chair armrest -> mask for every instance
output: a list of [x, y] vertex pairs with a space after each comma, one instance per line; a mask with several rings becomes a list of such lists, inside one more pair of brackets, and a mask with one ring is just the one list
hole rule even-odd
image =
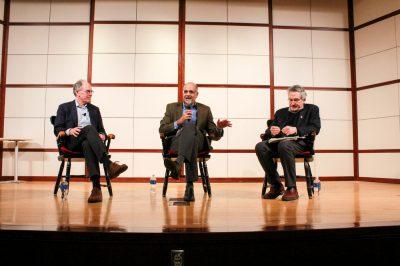
[[115, 135], [113, 134], [108, 134], [106, 137], [106, 138], [112, 140], [110, 139], [115, 139]]
[[58, 140], [67, 136], [65, 131], [60, 131], [57, 136], [56, 139], [57, 140]]

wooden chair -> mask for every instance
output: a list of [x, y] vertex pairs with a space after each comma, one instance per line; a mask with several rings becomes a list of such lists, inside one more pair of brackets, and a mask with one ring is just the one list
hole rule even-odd
[[[73, 177], [86, 177], [86, 175], [71, 175], [71, 165], [72, 159], [84, 159], [84, 156], [82, 152], [69, 150], [65, 144], [65, 137], [67, 136], [65, 132], [61, 131], [56, 138], [59, 155], [57, 160], [61, 162], [54, 189], [54, 195], [57, 194], [62, 177], [65, 177], [69, 186], [70, 178]], [[114, 196], [113, 195], [110, 177], [109, 176], [107, 167], [103, 164], [106, 182], [106, 185], [102, 184], [100, 185], [106, 188], [107, 186], [110, 197]], [[104, 142], [108, 152], [111, 142], [111, 140], [116, 138], [114, 134], [108, 134]], [[55, 121], [56, 116], [51, 116], [50, 120], [53, 126]], [[65, 164], [67, 161], [66, 175], [64, 176], [62, 175], [64, 170]], [[112, 156], [108, 155], [109, 159]]]
[[[208, 193], [208, 196], [211, 197], [211, 187], [209, 179], [208, 169], [207, 165], [207, 161], [211, 158], [209, 149], [199, 150], [197, 157], [198, 166], [200, 173], [200, 175], [202, 182], [204, 193]], [[172, 142], [173, 134], [167, 135], [161, 133], [160, 136], [162, 143], [163, 150], [162, 153], [163, 159], [167, 159], [176, 160], [177, 156], [176, 152], [170, 149], [170, 147]], [[163, 197], [165, 197], [167, 192], [168, 184], [168, 179], [171, 173], [167, 168], [164, 176], [163, 193]], [[209, 139], [210, 143], [212, 141]]]

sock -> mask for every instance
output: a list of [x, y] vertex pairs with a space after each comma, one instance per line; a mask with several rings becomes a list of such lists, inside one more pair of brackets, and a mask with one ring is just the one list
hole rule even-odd
[[91, 179], [93, 185], [93, 189], [94, 187], [98, 188], [101, 188], [100, 181], [100, 177], [98, 176], [92, 176]]

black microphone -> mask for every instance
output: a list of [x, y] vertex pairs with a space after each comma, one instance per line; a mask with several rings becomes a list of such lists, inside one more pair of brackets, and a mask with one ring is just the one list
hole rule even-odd
[[86, 113], [83, 113], [83, 116], [86, 116]]

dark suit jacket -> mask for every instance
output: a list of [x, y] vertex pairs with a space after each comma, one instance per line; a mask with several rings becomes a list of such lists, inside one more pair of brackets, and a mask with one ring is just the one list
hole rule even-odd
[[[297, 130], [297, 134], [300, 136], [309, 136], [305, 141], [307, 145], [313, 145], [314, 138], [311, 137], [311, 133], [318, 134], [321, 127], [321, 123], [319, 114], [319, 110], [318, 106], [311, 104], [305, 104], [304, 107], [300, 112], [300, 117], [296, 126]], [[275, 114], [274, 119], [265, 132], [267, 138], [272, 137], [271, 133], [269, 129], [270, 126], [277, 126], [282, 128], [288, 125], [286, 123], [289, 111], [289, 107], [277, 110]], [[281, 133], [274, 137], [282, 137], [284, 133]]]
[[[200, 103], [196, 103], [197, 109], [197, 120], [196, 125], [197, 129], [205, 135], [208, 134], [212, 140], [219, 140], [223, 135], [223, 129], [218, 129], [214, 122], [210, 107]], [[182, 116], [183, 108], [182, 109], [183, 103], [181, 102], [175, 102], [167, 105], [165, 113], [163, 118], [160, 123], [159, 132], [168, 135], [174, 134], [177, 132], [174, 128], [174, 122], [178, 120]]]
[[[76, 107], [74, 99], [73, 101], [61, 104], [58, 108], [56, 118], [54, 124], [54, 133], [57, 137], [60, 131], [65, 131], [70, 128], [78, 127], [78, 116]], [[102, 119], [100, 111], [98, 107], [89, 103], [87, 106], [90, 119], [92, 126], [96, 128], [99, 133], [106, 135], [103, 125]]]

